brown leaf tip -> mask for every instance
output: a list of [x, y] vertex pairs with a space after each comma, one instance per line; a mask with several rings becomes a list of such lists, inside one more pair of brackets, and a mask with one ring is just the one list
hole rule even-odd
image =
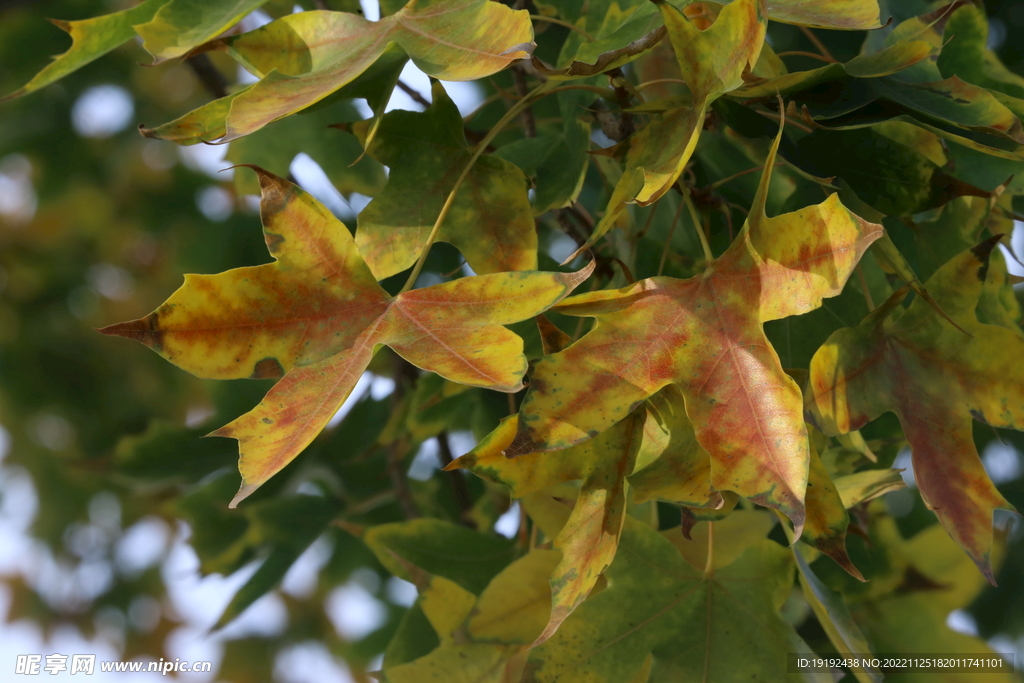
[[815, 542], [814, 546], [832, 559], [849, 574], [861, 582], [867, 582], [861, 573], [852, 562], [845, 546], [845, 533], [844, 535], [820, 539]]
[[101, 334], [112, 336], [119, 336], [135, 340], [158, 352], [162, 349], [163, 336], [164, 332], [159, 327], [159, 310], [143, 318], [131, 321], [124, 322], [97, 329]]
[[978, 271], [978, 279], [983, 282], [986, 280], [989, 267], [991, 254], [997, 245], [1005, 235], [1000, 233], [983, 241], [971, 249], [972, 254], [982, 263]]

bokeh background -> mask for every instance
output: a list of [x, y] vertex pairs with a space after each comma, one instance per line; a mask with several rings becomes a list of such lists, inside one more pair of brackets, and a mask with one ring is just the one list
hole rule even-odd
[[[183, 272], [210, 273], [269, 261], [261, 235], [253, 180], [228, 169], [241, 145], [181, 147], [139, 136], [136, 125], [164, 122], [210, 100], [215, 90], [247, 79], [218, 54], [208, 64], [224, 82], [178, 61], [146, 68], [147, 55], [131, 43], [62, 81], [22, 99], [0, 104], [0, 680], [11, 677], [17, 654], [97, 654], [100, 660], [156, 659], [211, 660], [213, 674], [181, 676], [183, 680], [267, 681], [352, 681], [368, 681], [402, 613], [417, 597], [413, 585], [389, 576], [354, 536], [325, 524], [334, 513], [321, 493], [340, 487], [370, 523], [402, 518], [371, 455], [378, 433], [385, 428], [397, 380], [383, 361], [372, 367], [315, 449], [339, 462], [298, 481], [281, 475], [241, 510], [225, 509], [238, 483], [234, 441], [197, 438], [253, 406], [267, 389], [265, 381], [207, 382], [190, 377], [140, 346], [96, 334], [95, 327], [144, 316], [180, 284]], [[0, 95], [15, 90], [70, 41], [43, 18], [79, 19], [121, 9], [127, 3], [101, 0], [0, 1]], [[315, 144], [274, 150], [289, 174], [350, 225], [384, 176], [370, 169], [355, 179], [340, 160], [351, 151], [342, 131], [324, 129]], [[971, 606], [948, 616], [951, 627], [987, 638], [996, 650], [1024, 655], [1024, 533], [1012, 531], [998, 590], [986, 589]], [[978, 432], [986, 467], [1007, 498], [1024, 510], [1024, 469], [1018, 436]], [[990, 44], [1010, 68], [1024, 74], [1024, 2], [990, 0]], [[419, 444], [407, 462], [418, 496], [439, 499], [438, 450], [446, 446], [456, 456], [472, 448], [474, 436], [467, 428]], [[934, 521], [912, 486], [887, 498], [906, 535]], [[447, 90], [466, 115], [490, 94], [477, 84], [454, 84]], [[252, 29], [295, 4], [274, 0], [244, 21]], [[428, 79], [410, 65], [401, 79], [429, 99]], [[154, 681], [158, 674], [97, 674], [93, 681]], [[520, 519], [514, 507], [498, 519], [498, 532], [513, 536]], [[358, 102], [333, 112], [339, 123], [368, 115]], [[388, 108], [423, 109], [410, 95], [397, 90]], [[225, 608], [242, 612], [226, 629], [214, 629]], [[357, 8], [373, 19], [379, 13], [374, 0], [364, 0]], [[557, 259], [567, 242], [554, 239], [546, 246]], [[1015, 239], [1024, 254], [1024, 226], [1018, 223]], [[776, 40], [800, 39], [792, 32], [775, 34]], [[910, 468], [905, 451], [895, 464]], [[262, 595], [246, 608], [246, 595]]]

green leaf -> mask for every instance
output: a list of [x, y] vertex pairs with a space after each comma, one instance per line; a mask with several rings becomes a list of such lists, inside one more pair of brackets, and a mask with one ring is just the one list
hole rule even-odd
[[[833, 645], [842, 656], [859, 656], [871, 653], [871, 649], [866, 639], [852, 617], [842, 595], [832, 590], [817, 577], [798, 547], [794, 547], [792, 552], [799, 572], [800, 584], [804, 596]], [[881, 683], [883, 676], [876, 667], [849, 667], [860, 683]]]
[[265, 500], [246, 509], [245, 515], [251, 520], [247, 535], [256, 545], [268, 545], [267, 556], [258, 569], [236, 593], [218, 620], [215, 628], [219, 629], [226, 625], [262, 596], [277, 586], [300, 555], [327, 529], [328, 525], [342, 508], [336, 501], [324, 497], [299, 495]]
[[900, 490], [906, 487], [900, 470], [892, 469], [882, 469], [878, 470], [868, 470], [838, 477], [833, 481], [845, 508], [851, 508], [856, 505], [872, 500], [890, 491]]
[[[425, 112], [396, 111], [385, 115], [367, 151], [373, 158], [392, 169], [384, 190], [359, 214], [356, 241], [359, 251], [378, 280], [411, 268], [425, 246], [434, 223], [457, 180], [473, 154], [464, 136], [462, 116], [439, 82], [432, 89], [432, 106]], [[488, 154], [477, 159], [460, 189], [436, 239], [454, 244], [463, 254], [472, 269], [479, 273], [537, 269], [537, 238], [527, 192], [529, 180], [515, 165]], [[357, 134], [366, 139], [368, 125], [356, 127]]]
[[492, 533], [486, 534], [436, 519], [418, 519], [409, 521], [376, 526], [366, 531], [362, 538], [384, 565], [393, 573], [408, 580], [412, 578], [403, 563], [396, 560], [396, 556], [430, 573], [448, 578], [473, 594], [479, 594], [497, 574], [511, 562], [515, 553], [515, 542]]
[[642, 438], [642, 416], [624, 420], [592, 440], [560, 452], [556, 458], [544, 453], [527, 453], [510, 460], [505, 453], [515, 436], [518, 425], [517, 416], [510, 416], [474, 449], [451, 464], [446, 469], [466, 468], [480, 476], [508, 486], [514, 498], [520, 498], [557, 484], [582, 479], [578, 497], [566, 522], [554, 540], [553, 546], [563, 556], [551, 576], [552, 600], [551, 619], [537, 641], [546, 640], [586, 597], [615, 555], [626, 509], [625, 477], [631, 472]]
[[686, 562], [673, 545], [654, 530], [628, 518], [615, 562], [607, 571], [608, 587], [582, 604], [551, 639], [533, 651], [528, 662], [526, 682], [587, 680], [596, 683], [627, 681], [643, 667], [648, 656], [653, 655], [651, 681], [703, 680], [713, 683], [755, 678], [762, 681], [829, 680], [822, 675], [806, 674], [801, 677], [785, 673], [785, 652], [809, 653], [808, 647], [778, 613], [792, 586], [793, 566], [789, 551], [772, 541], [761, 540], [749, 545], [735, 561], [707, 575]]
[[862, 200], [886, 215], [907, 216], [940, 206], [961, 195], [988, 196], [985, 192], [953, 178], [917, 147], [916, 142], [906, 135], [906, 130], [918, 131], [938, 142], [934, 136], [906, 124], [881, 124], [880, 129], [864, 128], [853, 130], [817, 130], [802, 138], [796, 145], [797, 154], [786, 158], [799, 164], [804, 171], [819, 177], [841, 177]]
[[996, 508], [1014, 509], [990, 481], [981, 463], [972, 437], [971, 418], [999, 427], [1024, 429], [1024, 379], [1018, 359], [1024, 352], [1024, 338], [1018, 331], [979, 322], [975, 312], [996, 241], [992, 238], [950, 260], [927, 281], [925, 287], [949, 319], [941, 315], [924, 298], [916, 298], [905, 311], [898, 306], [906, 291], [900, 292], [856, 327], [835, 332], [812, 359], [806, 404], [826, 434], [836, 434], [858, 429], [888, 410], [897, 415], [913, 451], [914, 473], [923, 498], [955, 541], [967, 552], [990, 582], [994, 581], [990, 558], [992, 542], [992, 515]]
[[[331, 126], [359, 119], [358, 115], [348, 102], [340, 102], [328, 107], [313, 108], [299, 115], [277, 121], [249, 136], [235, 141], [228, 149], [226, 158], [236, 164], [249, 164], [259, 166], [276, 175], [287, 176], [292, 162], [298, 153], [306, 153], [323, 169], [328, 178], [343, 196], [347, 196], [354, 192], [373, 197], [383, 188], [386, 178], [383, 168], [372, 159], [364, 156], [362, 144], [350, 133]], [[235, 191], [240, 194], [260, 194], [259, 183], [253, 175], [248, 173], [234, 173]]]
[[154, 56], [156, 63], [184, 55], [194, 47], [214, 38], [235, 24], [245, 16], [262, 5], [267, 0], [170, 0], [160, 8], [151, 19], [133, 25], [134, 30], [143, 40], [143, 47]]
[[163, 126], [143, 131], [146, 135], [168, 139], [233, 140], [253, 132], [278, 119], [311, 106], [351, 82], [375, 63], [392, 41], [401, 47], [426, 74], [444, 80], [472, 80], [493, 74], [532, 52], [532, 28], [526, 11], [515, 11], [487, 0], [445, 0], [423, 8], [408, 6], [374, 23], [353, 14], [337, 12], [304, 12], [288, 15], [254, 31], [217, 40], [207, 47], [226, 51], [262, 80], [230, 96], [231, 101], [215, 107], [207, 105]]
[[149, 21], [170, 0], [146, 0], [132, 8], [89, 19], [74, 21], [52, 20], [55, 25], [70, 34], [73, 42], [70, 49], [57, 57], [21, 88], [3, 98], [3, 100], [19, 97], [44, 87], [81, 68], [133, 38], [136, 34], [132, 26]]

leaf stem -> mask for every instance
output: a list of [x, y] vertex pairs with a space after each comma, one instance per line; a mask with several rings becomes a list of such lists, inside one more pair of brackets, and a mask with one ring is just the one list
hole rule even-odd
[[758, 111], [759, 114], [777, 121], [784, 122], [784, 124], [793, 126], [808, 133], [812, 133], [813, 132], [811, 128], [803, 124], [796, 121], [791, 117], [784, 118], [779, 114], [768, 111]]
[[579, 27], [565, 20], [539, 15], [531, 14], [530, 19], [534, 21], [540, 21], [560, 25], [579, 33], [589, 42], [593, 42], [595, 38]]
[[682, 210], [685, 202], [681, 200], [669, 229], [663, 248], [657, 272], [657, 276], [662, 275], [676, 226], [681, 216]]
[[707, 553], [704, 575], [707, 579], [714, 575], [714, 522], [710, 521], [708, 523], [708, 530]]
[[680, 79], [668, 78], [664, 78], [644, 82], [634, 86], [634, 90], [640, 91], [650, 86], [666, 83], [688, 85], [686, 81]]
[[[721, 179], [712, 183], [707, 187], [711, 190], [714, 190], [727, 183], [733, 180], [751, 173], [763, 170], [764, 166], [763, 165], [744, 170]], [[782, 162], [778, 162], [772, 167], [774, 168], [785, 165]]]
[[812, 30], [804, 26], [800, 26], [798, 27], [827, 61], [835, 63], [837, 61], [832, 55], [819, 38], [814, 34]]
[[684, 194], [684, 201], [688, 209], [696, 231], [700, 240], [704, 254], [706, 265], [710, 265], [714, 260], [714, 257], [707, 240], [707, 236], [704, 233], [701, 221], [698, 213], [691, 199], [691, 194], [688, 192]]
[[444, 204], [434, 224], [418, 259], [399, 295], [410, 290], [421, 272], [430, 249], [433, 244], [461, 186], [477, 160], [484, 152], [490, 143], [504, 128], [511, 121], [535, 99], [553, 89], [554, 81], [545, 81], [511, 107], [476, 146], [472, 155], [457, 179]]
[[797, 51], [788, 51], [777, 53], [777, 57], [794, 56], [802, 56], [830, 63], [835, 63], [835, 60], [830, 59], [820, 54], [807, 51], [795, 50]]

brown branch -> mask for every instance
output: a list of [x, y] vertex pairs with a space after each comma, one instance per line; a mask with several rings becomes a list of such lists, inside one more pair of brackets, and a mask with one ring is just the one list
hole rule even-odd
[[431, 102], [425, 98], [422, 94], [401, 80], [397, 80], [397, 87], [405, 93], [418, 104], [427, 109], [431, 106]]
[[227, 81], [224, 76], [216, 67], [205, 53], [201, 53], [188, 57], [185, 61], [203, 85], [215, 98], [219, 99], [227, 96]]
[[[469, 516], [473, 505], [472, 498], [466, 481], [460, 469], [443, 473], [447, 476], [459, 513], [459, 522], [475, 529], [475, 525]], [[443, 467], [447, 467], [454, 459], [451, 451], [447, 431], [442, 431], [436, 436], [439, 446], [439, 458]]]
[[[409, 445], [405, 438], [397, 438], [388, 446], [387, 461], [387, 468], [396, 500], [404, 516], [408, 519], [414, 519], [420, 516], [408, 483], [404, 457]], [[390, 397], [390, 402], [393, 412], [402, 409], [402, 403], [406, 394], [418, 376], [418, 370], [398, 354], [393, 354], [393, 365], [395, 388]]]
[[[511, 68], [511, 74], [518, 98], [524, 98], [529, 94], [530, 89], [526, 81], [526, 75], [521, 65], [517, 64]], [[531, 107], [528, 106], [523, 109], [520, 116], [523, 128], [524, 137], [528, 138], [532, 138], [536, 137], [536, 124]]]

